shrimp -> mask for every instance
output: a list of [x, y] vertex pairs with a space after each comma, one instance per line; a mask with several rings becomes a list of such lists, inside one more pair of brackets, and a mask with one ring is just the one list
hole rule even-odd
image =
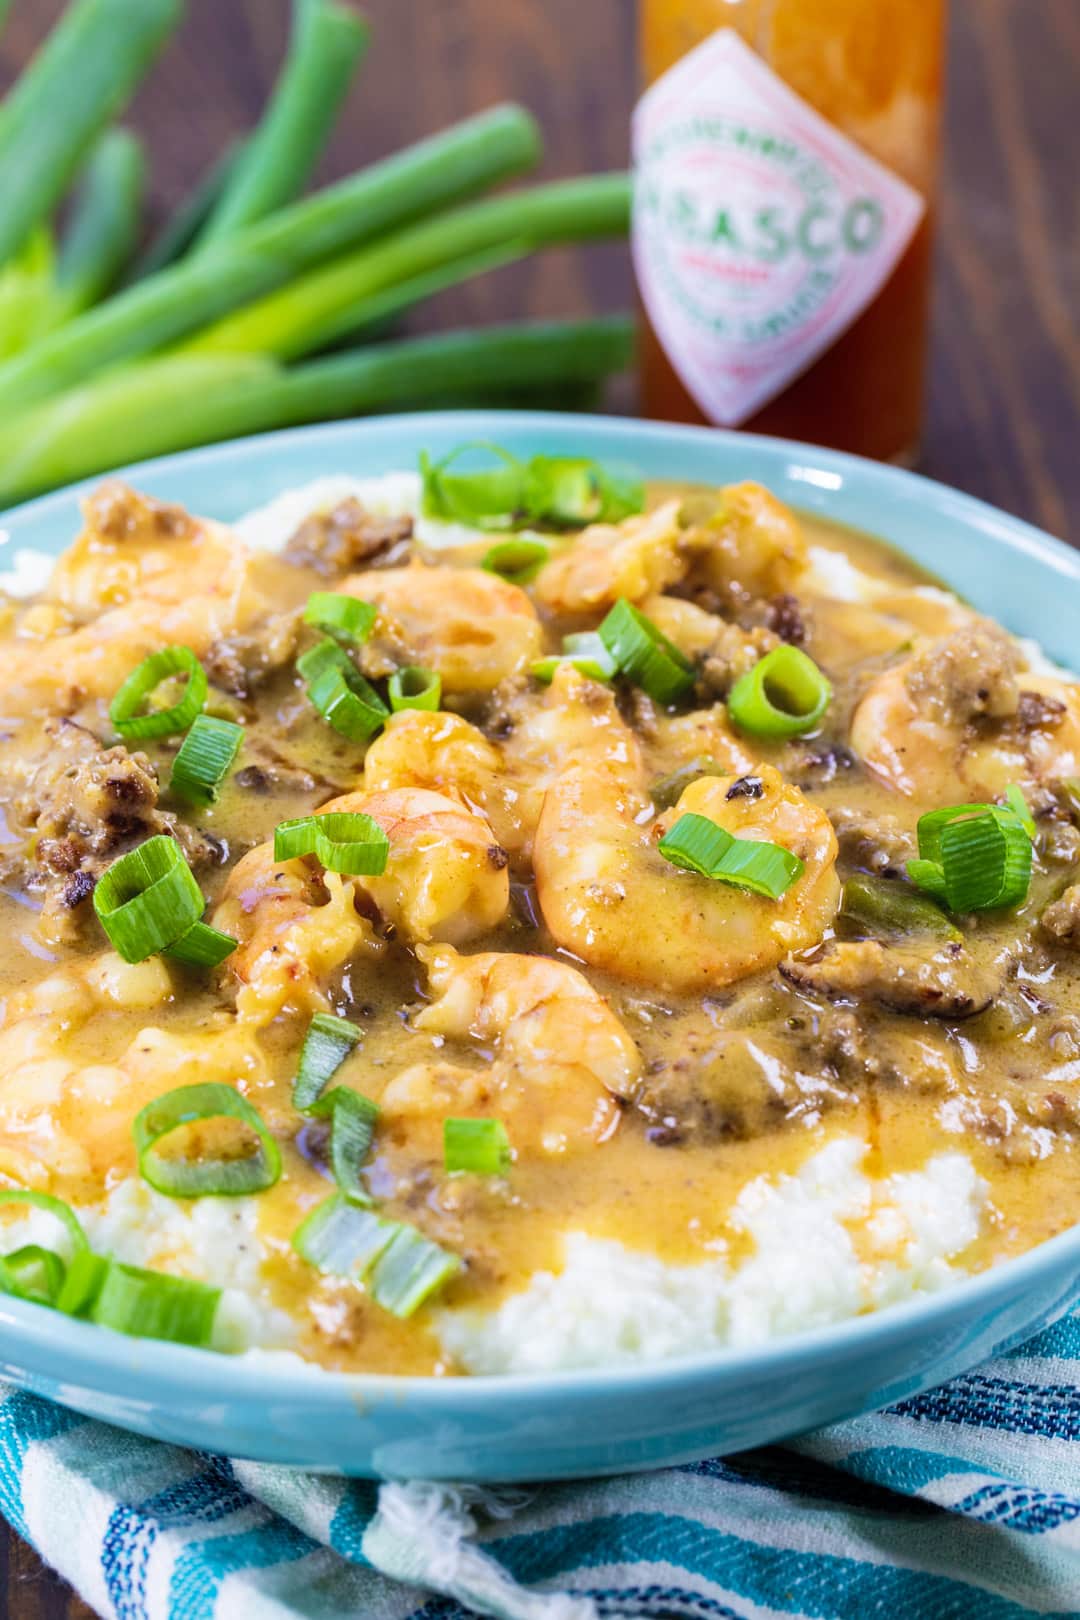
[[[756, 766], [754, 795], [730, 794], [735, 777], [704, 777], [687, 787], [676, 806], [650, 826], [651, 812], [636, 765], [617, 767], [608, 762], [581, 761], [563, 773], [548, 791], [534, 846], [538, 899], [546, 923], [557, 942], [589, 964], [633, 982], [656, 982], [671, 990], [692, 993], [729, 984], [751, 973], [773, 967], [790, 951], [819, 942], [838, 907], [840, 887], [835, 871], [837, 840], [827, 816], [769, 766]], [[654, 840], [686, 812], [705, 815], [736, 836], [779, 843], [805, 861], [804, 871], [778, 901], [772, 901], [675, 868], [654, 849]]]
[[638, 602], [681, 578], [686, 569], [681, 553], [683, 533], [679, 522], [680, 502], [671, 499], [653, 512], [627, 519], [620, 525], [595, 524], [585, 529], [564, 552], [548, 561], [538, 574], [533, 586], [534, 595], [543, 607], [560, 614], [585, 613], [610, 607], [619, 597]]
[[391, 718], [381, 736], [370, 746], [365, 762], [365, 786], [374, 790], [420, 785], [441, 791], [486, 816], [502, 846], [517, 860], [527, 861], [547, 788], [566, 764], [577, 757], [605, 758], [610, 746], [619, 759], [630, 749], [637, 761], [637, 743], [617, 714], [611, 689], [585, 679], [569, 666], [561, 666], [539, 704], [532, 693], [509, 706], [507, 735], [496, 745], [477, 728], [456, 715], [405, 711]]
[[488, 953], [465, 958], [449, 947], [420, 947], [417, 953], [427, 968], [429, 986], [437, 998], [414, 1019], [415, 1029], [460, 1040], [469, 1038], [497, 1048], [491, 1064], [479, 1070], [444, 1062], [415, 1064], [392, 1079], [380, 1104], [388, 1121], [434, 1120], [440, 1123], [447, 1114], [497, 1114], [506, 1124], [515, 1151], [561, 1154], [606, 1140], [618, 1126], [618, 1099], [631, 1096], [642, 1069], [639, 1050], [599, 993], [572, 966], [546, 957]]
[[723, 487], [716, 515], [687, 535], [686, 549], [694, 577], [710, 588], [743, 597], [768, 597], [795, 590], [807, 566], [808, 551], [801, 527], [794, 513], [761, 485], [750, 481]]
[[303, 860], [276, 861], [270, 841], [250, 850], [233, 869], [213, 917], [214, 926], [238, 940], [238, 947], [226, 961], [226, 970], [237, 985], [236, 1009], [239, 1021], [261, 1029], [280, 1015], [305, 1016], [329, 1009], [328, 989], [331, 975], [359, 953], [374, 963], [385, 949], [368, 919], [356, 912], [354, 881], [332, 873], [315, 874]]
[[343, 877], [328, 871], [317, 877], [303, 859], [275, 861], [271, 842], [250, 851], [232, 872], [214, 922], [241, 942], [227, 964], [240, 985], [236, 1008], [242, 1020], [266, 1024], [282, 1010], [311, 1012], [325, 1007], [328, 976], [359, 952], [374, 962], [385, 948], [367, 919], [357, 909], [357, 896], [365, 896], [384, 919], [409, 941], [437, 939], [462, 942], [499, 924], [510, 901], [507, 858], [486, 821], [443, 794], [412, 788], [382, 793], [353, 793], [329, 802], [316, 813], [357, 812], [368, 815], [385, 830], [391, 847], [383, 874]]
[[417, 787], [379, 793], [353, 793], [327, 803], [317, 813], [362, 812], [380, 824], [389, 839], [390, 851], [384, 874], [352, 879], [359, 890], [367, 894], [385, 920], [411, 942], [437, 940], [453, 944], [462, 943], [490, 931], [502, 921], [509, 903], [508, 858], [486, 820], [446, 795]]
[[167, 1086], [212, 1078], [235, 1082], [261, 1071], [261, 1062], [250, 1041], [224, 1026], [177, 1035], [152, 1026], [140, 1030], [112, 1060], [101, 1057], [109, 1045], [110, 1014], [120, 1014], [124, 1029], [132, 1012], [151, 1013], [167, 1005], [174, 995], [169, 969], [159, 957], [131, 966], [110, 950], [86, 962], [57, 970], [35, 985], [10, 997], [0, 1032], [0, 1172], [23, 1185], [43, 1190], [63, 1185], [68, 1196], [76, 1196], [83, 1181], [135, 1169], [131, 1127], [135, 1114]]
[[148, 500], [119, 485], [109, 485], [85, 503], [86, 528], [56, 566], [46, 599], [26, 611], [5, 651], [4, 713], [16, 717], [39, 711], [71, 713], [85, 701], [110, 698], [133, 668], [148, 654], [170, 643], [182, 643], [202, 658], [217, 642], [253, 623], [266, 609], [266, 599], [253, 582], [251, 554], [226, 528]]
[[339, 590], [377, 604], [390, 632], [398, 638], [414, 663], [438, 672], [446, 690], [463, 695], [486, 694], [507, 677], [526, 672], [531, 662], [542, 655], [542, 630], [531, 602], [523, 590], [479, 568], [447, 569], [415, 563], [407, 567], [373, 570], [349, 576]]
[[1029, 786], [1053, 782], [1080, 772], [1080, 687], [1063, 679], [1022, 669], [1020, 648], [996, 626], [976, 620], [947, 637], [921, 646], [877, 678], [862, 697], [852, 718], [851, 745], [874, 773], [898, 793], [911, 797], [918, 793], [944, 802], [997, 797], [1012, 783]]
[[391, 716], [382, 732], [368, 748], [364, 766], [365, 789], [376, 792], [411, 787], [434, 789], [481, 813], [490, 824], [499, 845], [515, 856], [527, 846], [539, 814], [539, 802], [534, 809], [525, 805], [531, 791], [526, 779], [514, 780], [502, 751], [475, 726], [454, 713], [404, 710]]

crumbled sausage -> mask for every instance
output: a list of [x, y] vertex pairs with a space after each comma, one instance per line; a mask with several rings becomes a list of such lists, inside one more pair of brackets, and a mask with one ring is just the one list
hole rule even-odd
[[299, 614], [290, 612], [270, 615], [248, 632], [232, 636], [217, 643], [203, 660], [209, 678], [213, 684], [239, 700], [247, 700], [261, 684], [293, 658], [298, 642]]
[[309, 515], [290, 539], [283, 553], [284, 560], [295, 565], [309, 568], [328, 577], [338, 576], [360, 564], [386, 566], [403, 560], [401, 553], [413, 539], [413, 520], [408, 517], [378, 517], [368, 512], [355, 497], [349, 497], [327, 512]]
[[1000, 719], [1016, 716], [1021, 699], [1017, 676], [1022, 659], [1014, 641], [999, 627], [985, 620], [962, 628], [912, 655], [905, 679], [906, 688], [917, 706], [946, 722], [964, 724], [980, 717]]
[[790, 592], [783, 592], [773, 597], [767, 606], [766, 625], [782, 642], [802, 647], [807, 639], [807, 626], [803, 610], [797, 597]]
[[45, 723], [43, 756], [10, 799], [10, 830], [24, 839], [24, 856], [8, 862], [8, 873], [30, 889], [43, 892], [42, 932], [59, 941], [70, 934], [71, 914], [87, 899], [102, 871], [121, 851], [160, 832], [176, 837], [191, 865], [200, 866], [214, 859], [215, 850], [211, 840], [158, 807], [159, 788], [155, 770], [147, 755], [119, 746], [108, 748], [88, 729], [65, 719]]
[[842, 860], [854, 868], [882, 875], [898, 875], [904, 871], [906, 862], [917, 854], [915, 840], [896, 818], [889, 814], [874, 815], [856, 807], [840, 805], [828, 809], [828, 814], [837, 835]]
[[1072, 885], [1055, 901], [1046, 907], [1041, 918], [1041, 931], [1053, 942], [1073, 949], [1080, 948], [1080, 883]]
[[195, 531], [197, 521], [181, 507], [137, 492], [119, 480], [108, 480], [92, 492], [82, 504], [87, 528], [110, 540], [146, 540], [187, 537]]
[[707, 699], [726, 696], [736, 681], [779, 643], [777, 636], [763, 627], [756, 627], [748, 630], [735, 623], [717, 618], [714, 640], [704, 658], [698, 680], [698, 694]]
[[1016, 723], [1020, 730], [1026, 732], [1053, 727], [1059, 724], [1066, 711], [1066, 704], [1057, 698], [1031, 690], [1023, 690], [1019, 695], [1016, 716]]

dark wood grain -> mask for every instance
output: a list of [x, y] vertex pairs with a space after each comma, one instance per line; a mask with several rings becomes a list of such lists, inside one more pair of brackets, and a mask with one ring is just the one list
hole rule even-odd
[[[925, 470], [1080, 543], [1080, 199], [1075, 152], [1076, 85], [1080, 82], [1080, 4], [1073, 0], [958, 0], [954, 10]], [[324, 167], [326, 177], [340, 173], [498, 99], [521, 99], [540, 115], [547, 141], [546, 173], [555, 175], [624, 164], [635, 75], [634, 5], [626, 0], [365, 0], [375, 30], [372, 50]], [[285, 40], [289, 0], [188, 0], [187, 20], [132, 109], [131, 121], [142, 131], [153, 157], [152, 206], [164, 213], [227, 140], [255, 120]], [[437, 300], [413, 319], [420, 328], [517, 314], [565, 314], [626, 306], [633, 295], [626, 254], [618, 247], [559, 254], [489, 276]], [[91, 1614], [10, 1537], [0, 1570], [8, 1620], [72, 1620]], [[0, 45], [4, 81], [24, 62], [61, 7], [61, 0], [18, 0]]]

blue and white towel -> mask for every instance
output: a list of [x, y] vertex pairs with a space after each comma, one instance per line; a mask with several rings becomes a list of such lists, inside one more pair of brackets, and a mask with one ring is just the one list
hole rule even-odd
[[474, 1612], [517, 1620], [589, 1620], [618, 1615], [685, 1615], [707, 1620], [798, 1615], [823, 1620], [1009, 1620], [1024, 1615], [1080, 1616], [1080, 1310], [1009, 1355], [924, 1396], [780, 1448], [640, 1476], [521, 1490], [352, 1482], [201, 1455], [143, 1441], [0, 1385], [0, 1510], [102, 1616], [115, 1620], [455, 1620]]

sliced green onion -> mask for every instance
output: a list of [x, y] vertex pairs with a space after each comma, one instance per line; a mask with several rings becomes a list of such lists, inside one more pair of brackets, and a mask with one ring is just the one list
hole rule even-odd
[[0, 1264], [0, 1284], [4, 1291], [24, 1300], [54, 1307], [62, 1291], [67, 1269], [61, 1257], [53, 1251], [31, 1243], [4, 1257]]
[[408, 709], [437, 712], [440, 708], [442, 689], [440, 675], [436, 672], [416, 666], [407, 666], [391, 674], [388, 683], [388, 693], [391, 710], [395, 712]]
[[[427, 516], [457, 521], [485, 531], [507, 531], [534, 523], [556, 528], [577, 528], [595, 522], [616, 522], [645, 508], [645, 487], [636, 475], [607, 468], [588, 458], [534, 456], [526, 466], [505, 449], [486, 440], [460, 445], [436, 464], [424, 453], [420, 462], [423, 485], [423, 510]], [[461, 458], [479, 451], [495, 458], [501, 465], [466, 472], [453, 470]], [[525, 552], [520, 563], [513, 562], [514, 551], [505, 552], [506, 562], [484, 560], [484, 565], [508, 577], [531, 566]], [[532, 551], [537, 565], [545, 559]]]
[[488, 1176], [503, 1174], [510, 1166], [512, 1155], [509, 1138], [502, 1122], [494, 1119], [448, 1118], [444, 1120], [444, 1163], [447, 1173], [471, 1173]]
[[347, 644], [358, 645], [367, 640], [378, 616], [377, 605], [344, 593], [330, 592], [315, 592], [309, 597], [304, 616], [304, 622], [321, 630], [327, 635]]
[[375, 1103], [344, 1085], [326, 1091], [327, 1084], [363, 1037], [363, 1031], [346, 1019], [324, 1013], [314, 1016], [306, 1033], [293, 1090], [293, 1102], [298, 1111], [329, 1119], [331, 1124], [330, 1165], [340, 1190], [351, 1203], [366, 1204], [371, 1202], [359, 1174], [368, 1153], [379, 1111]]
[[296, 662], [297, 671], [308, 683], [312, 683], [329, 670], [337, 670], [343, 672], [356, 669], [351, 659], [335, 639], [327, 637], [299, 657]]
[[707, 777], [720, 777], [728, 773], [712, 756], [701, 755], [655, 782], [649, 790], [654, 805], [661, 810], [672, 808], [678, 803], [684, 791], [695, 782]]
[[812, 731], [824, 715], [832, 696], [831, 685], [823, 673], [804, 651], [791, 645], [783, 645], [768, 653], [734, 684], [728, 696], [727, 707], [732, 722], [747, 735], [770, 739], [785, 739]]
[[349, 669], [330, 669], [313, 681], [308, 690], [309, 699], [324, 720], [341, 735], [352, 742], [364, 742], [382, 727], [389, 711], [373, 687], [350, 665]]
[[333, 812], [320, 816], [309, 816], [279, 823], [275, 831], [274, 860], [287, 860], [314, 854], [325, 869], [346, 875], [381, 875], [385, 869], [389, 853], [389, 841], [383, 829], [369, 816], [356, 812]]
[[838, 917], [856, 929], [874, 935], [883, 933], [890, 937], [904, 937], [930, 934], [958, 941], [962, 936], [933, 900], [902, 882], [858, 873], [846, 881]]
[[461, 1270], [460, 1258], [444, 1250], [410, 1226], [384, 1218], [348, 1202], [340, 1193], [315, 1208], [293, 1235], [293, 1245], [298, 1255], [323, 1273], [343, 1277], [366, 1286], [374, 1301], [402, 1318], [411, 1315], [431, 1294]]
[[157, 834], [115, 861], [100, 877], [93, 893], [94, 909], [111, 943], [126, 962], [136, 963], [173, 945], [198, 922], [206, 905], [198, 884], [174, 838]]
[[1007, 805], [1014, 813], [1030, 839], [1034, 841], [1036, 834], [1036, 823], [1020, 787], [1011, 784], [1006, 790], [1004, 797]]
[[568, 664], [587, 677], [599, 681], [610, 682], [618, 672], [616, 663], [597, 632], [581, 632], [566, 635], [563, 640], [563, 654], [534, 661], [530, 667], [532, 675], [545, 682], [550, 682], [561, 665]]
[[388, 1247], [381, 1252], [371, 1272], [368, 1285], [375, 1303], [400, 1318], [407, 1319], [435, 1292], [460, 1272], [462, 1263], [458, 1256], [443, 1249], [412, 1226], [395, 1222], [396, 1229]]
[[96, 1294], [88, 1306], [88, 1315], [93, 1322], [131, 1336], [165, 1341], [202, 1348], [210, 1345], [221, 1291], [202, 1282], [108, 1261], [99, 1275]]
[[217, 802], [221, 785], [236, 759], [244, 738], [244, 728], [236, 723], [203, 713], [197, 715], [173, 762], [169, 786], [173, 793], [194, 804], [204, 806]]
[[620, 599], [611, 609], [599, 627], [599, 636], [621, 674], [643, 689], [654, 701], [666, 705], [676, 702], [693, 687], [693, 667], [676, 646], [665, 637], [651, 621], [626, 599]]
[[71, 1259], [55, 1304], [56, 1309], [65, 1314], [78, 1315], [85, 1312], [99, 1293], [110, 1263], [107, 1258], [85, 1249], [76, 1253]]
[[644, 509], [645, 491], [642, 481], [635, 474], [615, 472], [588, 458], [567, 458], [535, 456], [528, 465], [527, 506], [537, 520], [561, 527], [579, 527], [596, 523], [615, 523]]
[[[112, 723], [125, 739], [146, 739], [162, 737], [186, 730], [203, 708], [208, 692], [208, 678], [196, 655], [186, 646], [172, 645], [150, 655], [139, 664], [123, 683], [111, 703], [109, 713]], [[176, 704], [154, 711], [140, 712], [144, 703], [164, 680], [181, 675], [187, 675], [187, 685], [183, 696]]]
[[514, 584], [525, 585], [531, 582], [550, 557], [550, 547], [543, 542], [522, 537], [499, 542], [487, 551], [481, 561], [482, 568], [499, 576]]
[[1010, 788], [1007, 805], [973, 804], [945, 807], [922, 816], [918, 823], [919, 858], [907, 862], [908, 875], [916, 885], [957, 913], [1014, 907], [1025, 900], [1030, 884], [1033, 855], [1031, 831], [1035, 826], [1020, 790]]
[[711, 879], [777, 901], [805, 871], [805, 862], [785, 847], [763, 841], [734, 839], [710, 874]]
[[62, 1289], [69, 1261], [88, 1251], [88, 1242], [83, 1228], [73, 1210], [64, 1201], [47, 1194], [26, 1189], [2, 1189], [0, 1193], [0, 1205], [27, 1207], [44, 1211], [57, 1221], [63, 1230], [66, 1254], [36, 1243], [25, 1245], [0, 1258], [0, 1290], [12, 1296], [48, 1305], [55, 1305]]
[[[282, 1167], [280, 1149], [255, 1108], [231, 1086], [215, 1081], [180, 1087], [161, 1096], [142, 1109], [134, 1121], [133, 1130], [141, 1176], [158, 1191], [170, 1197], [236, 1196], [263, 1191], [278, 1181]], [[242, 1157], [201, 1157], [194, 1159], [162, 1154], [157, 1145], [183, 1126], [223, 1118], [236, 1118], [252, 1132], [257, 1142], [256, 1152]]]
[[85, 1232], [77, 1216], [66, 1202], [51, 1195], [28, 1189], [0, 1189], [0, 1205], [23, 1205], [41, 1210], [54, 1217], [63, 1227], [73, 1254], [88, 1250], [89, 1246]]
[[734, 841], [734, 836], [710, 819], [695, 813], [688, 813], [681, 816], [661, 839], [657, 847], [660, 854], [670, 863], [709, 878]]
[[693, 813], [681, 815], [658, 844], [659, 853], [671, 863], [716, 881], [760, 895], [771, 900], [778, 900], [804, 872], [805, 864], [799, 857], [781, 846], [763, 841], [737, 839], [710, 819]]
[[363, 1030], [344, 1018], [320, 1013], [313, 1017], [308, 1027], [300, 1055], [298, 1070], [293, 1086], [292, 1103], [302, 1113], [316, 1102], [330, 1080], [363, 1038]]
[[202, 969], [212, 969], [221, 964], [237, 947], [237, 939], [199, 920], [187, 932], [165, 949], [164, 954], [170, 958], [191, 967]]
[[[457, 446], [436, 464], [423, 452], [420, 459], [422, 483], [422, 509], [425, 515], [446, 521], [454, 521], [482, 531], [511, 530], [523, 517], [527, 478], [526, 467], [508, 451], [489, 441], [473, 441]], [[452, 472], [454, 464], [465, 457], [480, 452], [495, 458], [502, 465], [471, 472]]]
[[307, 1111], [318, 1117], [328, 1118], [330, 1122], [330, 1167], [341, 1194], [352, 1204], [370, 1206], [371, 1198], [361, 1178], [361, 1171], [370, 1149], [380, 1111], [375, 1102], [346, 1086], [339, 1085], [322, 1095]]

